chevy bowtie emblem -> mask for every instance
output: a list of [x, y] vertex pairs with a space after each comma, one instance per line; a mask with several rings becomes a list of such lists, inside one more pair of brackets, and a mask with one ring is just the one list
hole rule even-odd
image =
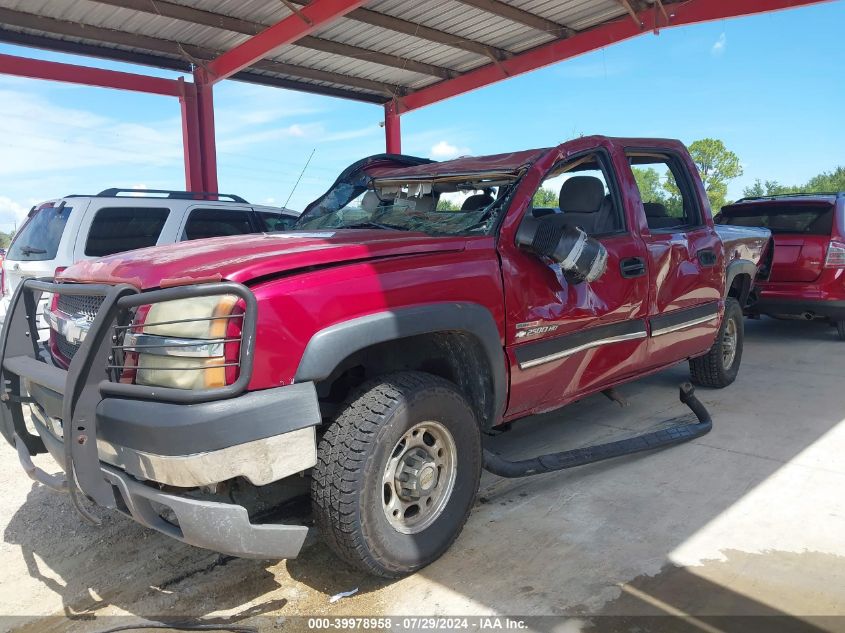
[[62, 312], [56, 312], [49, 310], [45, 310], [44, 314], [51, 328], [66, 339], [69, 344], [76, 345], [82, 344], [90, 328], [91, 322], [88, 316], [83, 314], [68, 315]]

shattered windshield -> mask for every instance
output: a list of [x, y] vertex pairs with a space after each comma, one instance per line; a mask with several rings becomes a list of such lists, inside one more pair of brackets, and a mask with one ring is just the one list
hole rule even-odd
[[519, 176], [513, 173], [452, 175], [428, 178], [418, 176], [406, 181], [400, 178], [378, 179], [359, 172], [354, 178], [339, 181], [317, 204], [302, 215], [292, 230], [301, 230], [357, 228], [421, 232], [433, 235], [456, 235], [485, 234], [491, 230]]

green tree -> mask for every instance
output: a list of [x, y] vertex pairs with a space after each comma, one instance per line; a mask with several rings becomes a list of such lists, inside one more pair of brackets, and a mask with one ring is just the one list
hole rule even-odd
[[537, 208], [548, 207], [557, 207], [559, 202], [558, 197], [558, 193], [553, 190], [542, 187], [536, 191], [533, 197], [532, 206]]
[[662, 175], [654, 168], [633, 167], [632, 169], [643, 203], [658, 203], [663, 205], [670, 217], [683, 217], [683, 206], [679, 190], [669, 169]]
[[767, 181], [763, 182], [757, 179], [753, 185], [743, 189], [743, 197], [759, 197], [798, 192], [801, 188], [783, 185], [776, 181]]
[[823, 172], [811, 178], [804, 185], [783, 185], [775, 181], [762, 181], [757, 179], [754, 184], [745, 188], [742, 194], [746, 197], [758, 197], [796, 193], [840, 192], [845, 190], [845, 166], [840, 166], [829, 172]]
[[840, 166], [830, 172], [824, 172], [810, 179], [804, 188], [805, 191], [812, 192], [838, 192], [845, 191], [845, 166]]
[[[689, 145], [688, 149], [698, 169], [712, 208], [716, 212], [727, 203], [727, 188], [730, 181], [742, 175], [743, 171], [739, 158], [733, 151], [729, 150], [721, 140], [709, 138], [694, 141]], [[680, 199], [680, 193], [673, 179], [667, 179], [663, 187], [673, 196]]]
[[0, 230], [0, 248], [7, 249], [9, 246], [14, 236], [15, 231], [11, 231], [7, 233]]
[[440, 198], [437, 203], [436, 210], [446, 212], [459, 210], [459, 206], [450, 200], [445, 198]]
[[661, 177], [657, 170], [653, 168], [649, 168], [633, 167], [632, 170], [643, 202], [655, 202], [665, 204], [666, 199], [666, 195], [661, 182]]

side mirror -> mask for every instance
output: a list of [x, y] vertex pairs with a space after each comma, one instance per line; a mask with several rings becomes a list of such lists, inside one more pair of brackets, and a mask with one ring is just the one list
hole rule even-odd
[[548, 215], [535, 219], [530, 212], [523, 219], [517, 232], [516, 239], [517, 246], [545, 260], [558, 264], [570, 280], [577, 283], [594, 281], [603, 275], [607, 266], [607, 251], [600, 242], [590, 237], [580, 228], [569, 226], [565, 223], [565, 216], [561, 214]]

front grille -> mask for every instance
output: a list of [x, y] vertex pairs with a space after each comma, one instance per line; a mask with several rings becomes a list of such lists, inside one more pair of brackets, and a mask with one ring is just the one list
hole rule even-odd
[[57, 309], [70, 316], [76, 316], [85, 315], [88, 319], [92, 321], [103, 302], [104, 298], [100, 296], [72, 295], [60, 295], [58, 300]]
[[69, 361], [71, 360], [79, 349], [80, 345], [73, 344], [66, 340], [66, 338], [56, 333], [55, 338], [56, 347], [58, 351], [63, 357]]
[[[93, 321], [99, 309], [103, 302], [104, 298], [100, 296], [80, 295], [59, 295], [57, 305], [58, 310], [71, 317], [85, 317], [89, 323]], [[68, 361], [72, 360], [74, 356], [80, 347], [80, 344], [71, 343], [63, 336], [54, 331], [55, 342], [57, 350], [62, 357]]]

